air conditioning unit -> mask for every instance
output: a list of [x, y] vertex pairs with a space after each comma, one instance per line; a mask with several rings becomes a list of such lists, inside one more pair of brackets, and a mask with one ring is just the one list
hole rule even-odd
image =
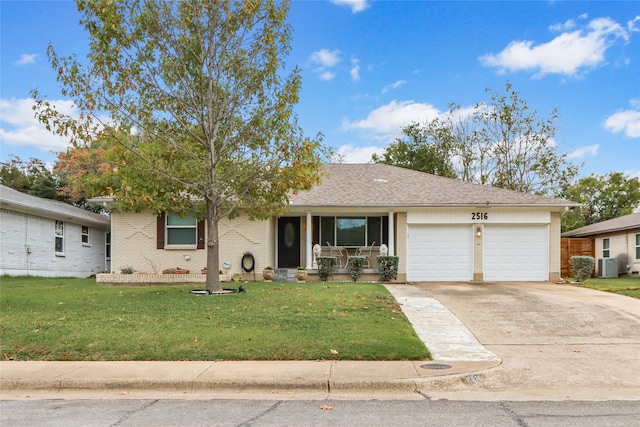
[[605, 278], [618, 278], [618, 258], [602, 258], [598, 260], [598, 277]]

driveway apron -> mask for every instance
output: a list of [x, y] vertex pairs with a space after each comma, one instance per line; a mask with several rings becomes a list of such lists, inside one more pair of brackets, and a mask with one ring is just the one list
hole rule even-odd
[[[572, 286], [547, 283], [423, 283], [415, 285], [430, 294], [443, 304], [467, 326], [483, 346], [503, 359], [501, 367], [459, 386], [455, 396], [481, 399], [525, 398], [606, 400], [611, 399], [640, 400], [640, 300], [604, 292]], [[441, 397], [447, 397], [448, 389]]]

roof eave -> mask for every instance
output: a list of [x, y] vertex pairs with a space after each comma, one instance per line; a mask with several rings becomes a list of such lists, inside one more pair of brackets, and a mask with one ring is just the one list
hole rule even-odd
[[83, 225], [93, 226], [108, 227], [110, 223], [109, 218], [99, 219], [70, 214], [43, 208], [35, 207], [31, 205], [15, 201], [2, 200], [0, 203], [0, 207], [4, 208], [9, 207], [13, 210], [19, 212], [64, 221], [68, 221]]

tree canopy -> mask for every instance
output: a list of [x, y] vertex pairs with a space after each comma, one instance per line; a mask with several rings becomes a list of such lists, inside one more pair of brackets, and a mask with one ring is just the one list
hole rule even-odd
[[633, 178], [619, 172], [612, 172], [604, 176], [595, 174], [580, 179], [565, 189], [561, 195], [565, 199], [580, 203], [582, 206], [564, 214], [562, 218], [562, 231], [565, 232], [588, 225], [611, 219], [630, 214], [636, 209], [640, 208], [640, 182], [639, 178]]
[[[297, 102], [301, 81], [298, 68], [287, 71], [283, 58], [289, 53], [292, 30], [286, 20], [288, 1], [207, 1], [123, 0], [108, 2], [96, 0], [77, 0], [77, 6], [90, 39], [88, 66], [71, 56], [59, 56], [51, 45], [48, 51], [51, 64], [57, 73], [63, 95], [73, 97], [79, 114], [75, 117], [62, 115], [37, 91], [33, 92], [39, 117], [52, 131], [68, 136], [76, 148], [99, 148], [107, 167], [95, 167], [85, 181], [93, 193], [113, 194], [119, 209], [150, 209], [157, 213], [172, 211], [180, 215], [191, 213], [207, 220], [207, 266], [209, 271], [219, 271], [218, 223], [223, 218], [235, 215], [241, 210], [252, 217], [260, 218], [282, 213], [292, 192], [308, 189], [318, 182], [322, 158], [328, 154], [321, 144], [321, 136], [305, 137], [292, 108]], [[216, 291], [221, 290], [218, 274], [209, 274], [206, 289]], [[79, 152], [86, 162], [93, 156]]]
[[38, 197], [68, 202], [68, 198], [57, 190], [62, 184], [60, 179], [56, 174], [51, 172], [41, 160], [32, 158], [28, 161], [24, 161], [15, 155], [9, 161], [0, 165], [0, 183], [15, 190]]
[[403, 129], [404, 138], [395, 140], [381, 156], [374, 156], [373, 161], [386, 163], [450, 177], [456, 177], [465, 181], [541, 195], [557, 196], [578, 173], [578, 167], [568, 162], [566, 154], [559, 153], [554, 139], [558, 114], [554, 109], [546, 119], [539, 117], [536, 110], [532, 110], [507, 81], [504, 93], [495, 93], [487, 88], [490, 98], [487, 102], [479, 103], [470, 111], [463, 110], [459, 105], [453, 104], [445, 115], [423, 123], [412, 123]]

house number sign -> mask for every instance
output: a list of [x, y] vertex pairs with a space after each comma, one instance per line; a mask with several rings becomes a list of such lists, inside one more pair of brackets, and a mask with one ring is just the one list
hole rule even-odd
[[471, 219], [474, 220], [488, 220], [488, 213], [486, 212], [472, 212], [471, 215]]

